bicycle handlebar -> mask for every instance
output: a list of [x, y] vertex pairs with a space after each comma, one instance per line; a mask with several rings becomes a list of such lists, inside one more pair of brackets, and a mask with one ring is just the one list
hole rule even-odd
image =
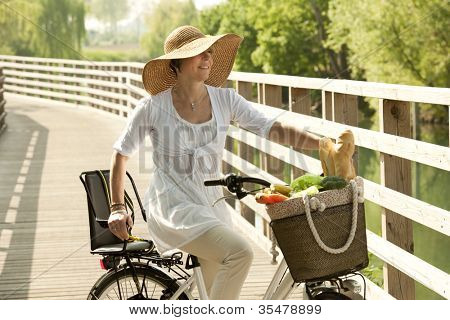
[[226, 175], [223, 179], [214, 180], [210, 180], [204, 181], [204, 186], [226, 186], [230, 192], [235, 193], [239, 199], [245, 197], [248, 193], [243, 187], [243, 183], [253, 183], [262, 185], [266, 187], [270, 187], [270, 182], [259, 178], [251, 177], [246, 177], [237, 175], [232, 173]]
[[225, 186], [226, 185], [224, 179], [221, 179], [217, 180], [212, 180], [204, 181], [204, 185], [207, 186], [214, 186], [221, 185]]

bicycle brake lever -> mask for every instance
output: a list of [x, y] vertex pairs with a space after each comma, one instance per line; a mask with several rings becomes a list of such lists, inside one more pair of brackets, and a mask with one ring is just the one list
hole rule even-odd
[[250, 194], [250, 192], [242, 188], [241, 190], [236, 192], [236, 195], [237, 199], [241, 200], [242, 199], [248, 195]]
[[214, 204], [213, 202], [212, 207], [213, 207], [220, 201], [228, 198], [232, 199], [230, 198], [237, 198], [237, 196], [233, 195], [227, 195], [229, 196], [224, 196], [214, 201]]

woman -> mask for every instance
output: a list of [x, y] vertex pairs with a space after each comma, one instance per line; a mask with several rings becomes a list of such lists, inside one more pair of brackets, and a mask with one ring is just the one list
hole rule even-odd
[[166, 39], [164, 47], [165, 55], [147, 62], [143, 72], [143, 83], [150, 96], [141, 100], [133, 112], [124, 131], [115, 143], [111, 166], [111, 181], [112, 211], [109, 221], [110, 230], [122, 240], [128, 238], [127, 225], [131, 226], [132, 220], [125, 210], [123, 188], [127, 160], [138, 148], [148, 133], [151, 139], [154, 151], [152, 155], [155, 168], [145, 198], [145, 206], [147, 210], [149, 232], [160, 253], [177, 248], [197, 256], [200, 263], [208, 294], [211, 299], [237, 299], [252, 262], [253, 253], [250, 246], [244, 238], [232, 230], [231, 213], [223, 201], [212, 207], [212, 202], [223, 195], [222, 187], [204, 187], [203, 181], [220, 177], [222, 157], [227, 130], [231, 120], [237, 122], [242, 127], [270, 140], [285, 144], [297, 140], [295, 145], [307, 149], [318, 149], [319, 138], [280, 121], [267, 117], [232, 89], [221, 88], [231, 71], [238, 48], [242, 40], [240, 36], [233, 34], [206, 36], [193, 26], [184, 26], [176, 29]]

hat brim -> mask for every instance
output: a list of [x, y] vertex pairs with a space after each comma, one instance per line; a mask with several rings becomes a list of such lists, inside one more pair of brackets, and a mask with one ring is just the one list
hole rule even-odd
[[153, 96], [172, 87], [176, 82], [176, 74], [170, 69], [170, 61], [173, 59], [181, 59], [193, 57], [205, 51], [211, 47], [213, 50], [212, 54], [213, 64], [208, 79], [204, 82], [208, 85], [218, 87], [223, 86], [229, 75], [232, 69], [237, 52], [243, 38], [235, 34], [225, 34], [216, 36], [208, 36], [197, 39], [167, 54], [151, 60], [147, 62], [143, 70], [142, 79], [145, 90]]

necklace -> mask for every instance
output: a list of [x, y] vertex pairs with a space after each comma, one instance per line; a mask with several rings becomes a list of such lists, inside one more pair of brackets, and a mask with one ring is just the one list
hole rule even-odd
[[[207, 95], [207, 90], [204, 95], [197, 101], [195, 101], [189, 102], [191, 107], [192, 111], [195, 111], [195, 109], [205, 98], [208, 94]], [[177, 87], [174, 86], [174, 90], [179, 97], [182, 98], [177, 91]]]

